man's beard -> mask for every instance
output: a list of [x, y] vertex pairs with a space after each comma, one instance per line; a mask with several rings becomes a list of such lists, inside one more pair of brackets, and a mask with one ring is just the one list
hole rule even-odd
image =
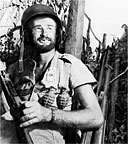
[[[48, 40], [46, 41], [50, 43], [47, 45], [45, 41], [43, 46], [43, 43], [42, 45], [34, 41], [34, 45], [36, 50], [37, 50], [38, 53], [45, 53], [50, 51], [55, 48], [55, 43], [51, 38], [45, 37], [44, 38], [40, 37], [36, 40], [40, 41], [44, 39], [44, 40]], [[46, 45], [45, 46], [45, 44], [46, 44]]]

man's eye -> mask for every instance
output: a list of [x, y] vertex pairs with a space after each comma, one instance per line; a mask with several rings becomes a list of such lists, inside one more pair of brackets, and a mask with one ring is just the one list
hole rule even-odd
[[41, 30], [42, 28], [41, 27], [37, 27], [36, 30]]
[[52, 30], [52, 27], [48, 27], [49, 30]]
[[39, 26], [35, 26], [32, 30], [37, 31], [41, 31], [42, 29], [43, 28]]

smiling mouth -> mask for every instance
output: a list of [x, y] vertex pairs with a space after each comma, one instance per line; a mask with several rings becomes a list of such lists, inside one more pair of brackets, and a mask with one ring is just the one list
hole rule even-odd
[[48, 42], [50, 42], [50, 39], [48, 38], [40, 38], [37, 40], [41, 43]]
[[40, 45], [49, 45], [50, 41], [51, 42], [49, 38], [40, 38], [38, 39], [37, 39]]
[[41, 43], [43, 43], [47, 41], [44, 39], [41, 39], [37, 40]]

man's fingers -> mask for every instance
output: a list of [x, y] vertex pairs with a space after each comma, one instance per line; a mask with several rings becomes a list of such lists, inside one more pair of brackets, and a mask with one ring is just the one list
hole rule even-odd
[[27, 108], [23, 110], [23, 115], [27, 115], [34, 112], [34, 108], [30, 107], [31, 108]]
[[34, 118], [32, 119], [21, 124], [20, 123], [20, 127], [25, 127], [33, 124], [38, 122], [38, 119], [36, 118]]
[[32, 107], [35, 102], [34, 101], [32, 102], [28, 101], [24, 103], [24, 106], [27, 108]]
[[20, 118], [20, 121], [23, 122], [30, 120], [34, 118], [36, 118], [36, 114], [34, 113], [30, 113]]

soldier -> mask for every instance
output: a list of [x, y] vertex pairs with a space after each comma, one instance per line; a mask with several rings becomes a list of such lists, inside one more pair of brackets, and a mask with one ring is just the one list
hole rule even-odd
[[[24, 104], [23, 115], [20, 117], [18, 117], [20, 121], [20, 127], [29, 127], [29, 133], [32, 139], [35, 144], [45, 143], [56, 144], [61, 144], [65, 143], [66, 131], [67, 128], [72, 128], [86, 130], [94, 130], [98, 128], [102, 125], [103, 121], [103, 116], [99, 104], [95, 95], [93, 91], [93, 87], [96, 83], [96, 80], [86, 66], [78, 59], [70, 54], [62, 54], [58, 52], [59, 48], [61, 33], [61, 21], [53, 10], [48, 6], [40, 4], [35, 4], [25, 10], [22, 17], [21, 24], [22, 24], [21, 33], [24, 38], [24, 51], [23, 72], [19, 72], [19, 62], [14, 63], [9, 67], [8, 71], [18, 93], [22, 100]], [[73, 110], [72, 106], [76, 101], [77, 99], [79, 104], [80, 109]], [[12, 116], [17, 118], [17, 114], [11, 111]]]

